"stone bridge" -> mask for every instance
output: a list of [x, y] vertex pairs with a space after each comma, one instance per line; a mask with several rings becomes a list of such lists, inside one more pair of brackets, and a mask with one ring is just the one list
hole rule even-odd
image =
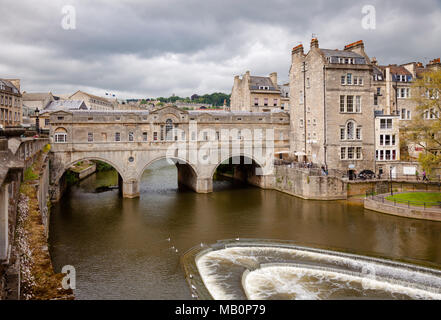
[[[119, 182], [124, 197], [131, 198], [138, 197], [140, 180], [145, 169], [154, 162], [161, 159], [172, 159], [178, 168], [178, 184], [187, 186], [199, 193], [208, 193], [213, 191], [213, 176], [218, 166], [231, 159], [235, 169], [235, 176], [263, 188], [270, 188], [274, 185], [273, 161], [276, 154], [289, 153], [289, 114], [285, 112], [262, 113], [215, 111], [188, 111], [169, 106], [151, 111], [58, 111], [51, 114], [50, 118], [51, 130], [50, 135], [52, 143], [51, 153], [51, 184], [60, 191], [60, 180], [65, 172], [74, 164], [82, 160], [100, 160], [114, 167], [119, 174]], [[54, 198], [58, 199], [62, 192], [56, 190]]]

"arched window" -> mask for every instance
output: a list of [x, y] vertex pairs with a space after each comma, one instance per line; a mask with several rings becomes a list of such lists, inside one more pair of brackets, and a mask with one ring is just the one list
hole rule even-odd
[[67, 131], [63, 128], [57, 128], [55, 131], [54, 138], [54, 142], [57, 143], [63, 143], [67, 142]]
[[353, 121], [349, 121], [346, 126], [346, 136], [347, 140], [353, 140], [354, 138], [354, 123]]
[[171, 119], [167, 119], [166, 122], [165, 131], [166, 129], [166, 140], [173, 140], [173, 121]]

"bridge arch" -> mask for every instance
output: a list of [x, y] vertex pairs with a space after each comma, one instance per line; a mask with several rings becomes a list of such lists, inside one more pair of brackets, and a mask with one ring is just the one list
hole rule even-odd
[[[274, 177], [273, 173], [268, 170], [262, 162], [252, 155], [245, 153], [238, 153], [236, 154], [228, 155], [222, 158], [218, 164], [212, 169], [210, 176], [213, 181], [216, 172], [220, 165], [228, 161], [238, 157], [240, 158], [239, 164], [230, 164], [233, 168], [233, 179], [240, 180], [249, 184], [261, 187], [262, 188], [269, 188], [274, 182]], [[251, 163], [245, 163], [245, 158], [249, 159]], [[256, 170], [261, 169], [258, 171]]]
[[105, 158], [93, 156], [83, 156], [85, 157], [80, 157], [76, 160], [65, 163], [57, 172], [53, 180], [56, 182], [58, 182], [64, 173], [71, 167], [76, 163], [87, 160], [91, 161], [95, 160], [96, 161], [100, 161], [112, 166], [118, 173], [121, 177], [124, 177], [123, 170], [115, 163]]
[[196, 166], [192, 164], [188, 161], [179, 157], [175, 156], [172, 157], [164, 155], [150, 159], [142, 167], [142, 168], [138, 174], [138, 181], [141, 181], [142, 176], [145, 170], [152, 164], [158, 161], [163, 160], [172, 160], [177, 168], [178, 176], [178, 185], [187, 187], [197, 192], [209, 192], [212, 190], [205, 191], [205, 189], [201, 188], [201, 184], [199, 171]]

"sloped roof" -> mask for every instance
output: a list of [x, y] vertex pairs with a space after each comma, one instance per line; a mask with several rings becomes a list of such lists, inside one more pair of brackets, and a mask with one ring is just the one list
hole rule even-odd
[[405, 67], [401, 66], [394, 65], [391, 65], [387, 66], [380, 66], [380, 68], [384, 70], [384, 68], [385, 70], [388, 66], [390, 69], [391, 74], [402, 75], [407, 75], [411, 76], [412, 75]]
[[19, 91], [11, 81], [4, 79], [0, 79], [0, 82], [6, 87], [12, 88], [11, 89], [11, 91], [16, 94], [19, 94]]
[[88, 109], [86, 105], [83, 100], [60, 100], [56, 101], [52, 101], [45, 109], [46, 110], [54, 111], [55, 110], [79, 110], [81, 109], [86, 110]]
[[22, 96], [23, 97], [23, 101], [37, 101], [49, 99], [52, 99], [53, 97], [52, 93], [29, 93], [25, 92]]
[[107, 98], [94, 95], [80, 90], [78, 90], [78, 91], [68, 97], [71, 98], [73, 96], [78, 93], [81, 93], [95, 99], [104, 101], [110, 103], [112, 103], [112, 100]]
[[335, 49], [334, 50], [330, 49], [320, 49], [320, 50], [325, 56], [326, 57], [336, 57], [355, 58], [362, 58], [364, 59], [365, 57], [357, 53], [350, 51], [341, 50]]

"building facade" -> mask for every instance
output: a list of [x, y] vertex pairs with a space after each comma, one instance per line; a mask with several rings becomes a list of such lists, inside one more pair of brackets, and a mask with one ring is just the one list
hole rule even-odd
[[367, 169], [374, 170], [375, 156], [374, 119], [373, 94], [371, 81], [372, 66], [368, 57], [364, 51], [364, 45], [361, 41], [345, 46], [344, 50], [332, 50], [319, 48], [318, 40], [314, 38], [311, 42], [311, 47], [309, 52], [305, 55], [302, 44], [292, 49], [292, 62], [290, 70], [290, 103], [291, 125], [291, 152], [298, 161], [304, 161], [316, 163], [323, 166], [353, 173]]
[[0, 79], [0, 124], [3, 128], [8, 127], [16, 126], [20, 126], [22, 122], [22, 96], [20, 92], [20, 79]]
[[269, 77], [252, 76], [248, 70], [241, 78], [239, 76], [235, 76], [232, 90], [230, 106], [231, 111], [264, 112], [270, 112], [275, 109], [280, 110], [289, 109], [287, 95], [286, 84], [283, 91], [277, 83], [277, 72], [270, 73]]
[[106, 98], [97, 96], [78, 90], [78, 91], [71, 95], [68, 100], [80, 100], [84, 101], [87, 106], [90, 110], [114, 110], [115, 106], [116, 104], [117, 106], [117, 101], [116, 99], [113, 101]]

